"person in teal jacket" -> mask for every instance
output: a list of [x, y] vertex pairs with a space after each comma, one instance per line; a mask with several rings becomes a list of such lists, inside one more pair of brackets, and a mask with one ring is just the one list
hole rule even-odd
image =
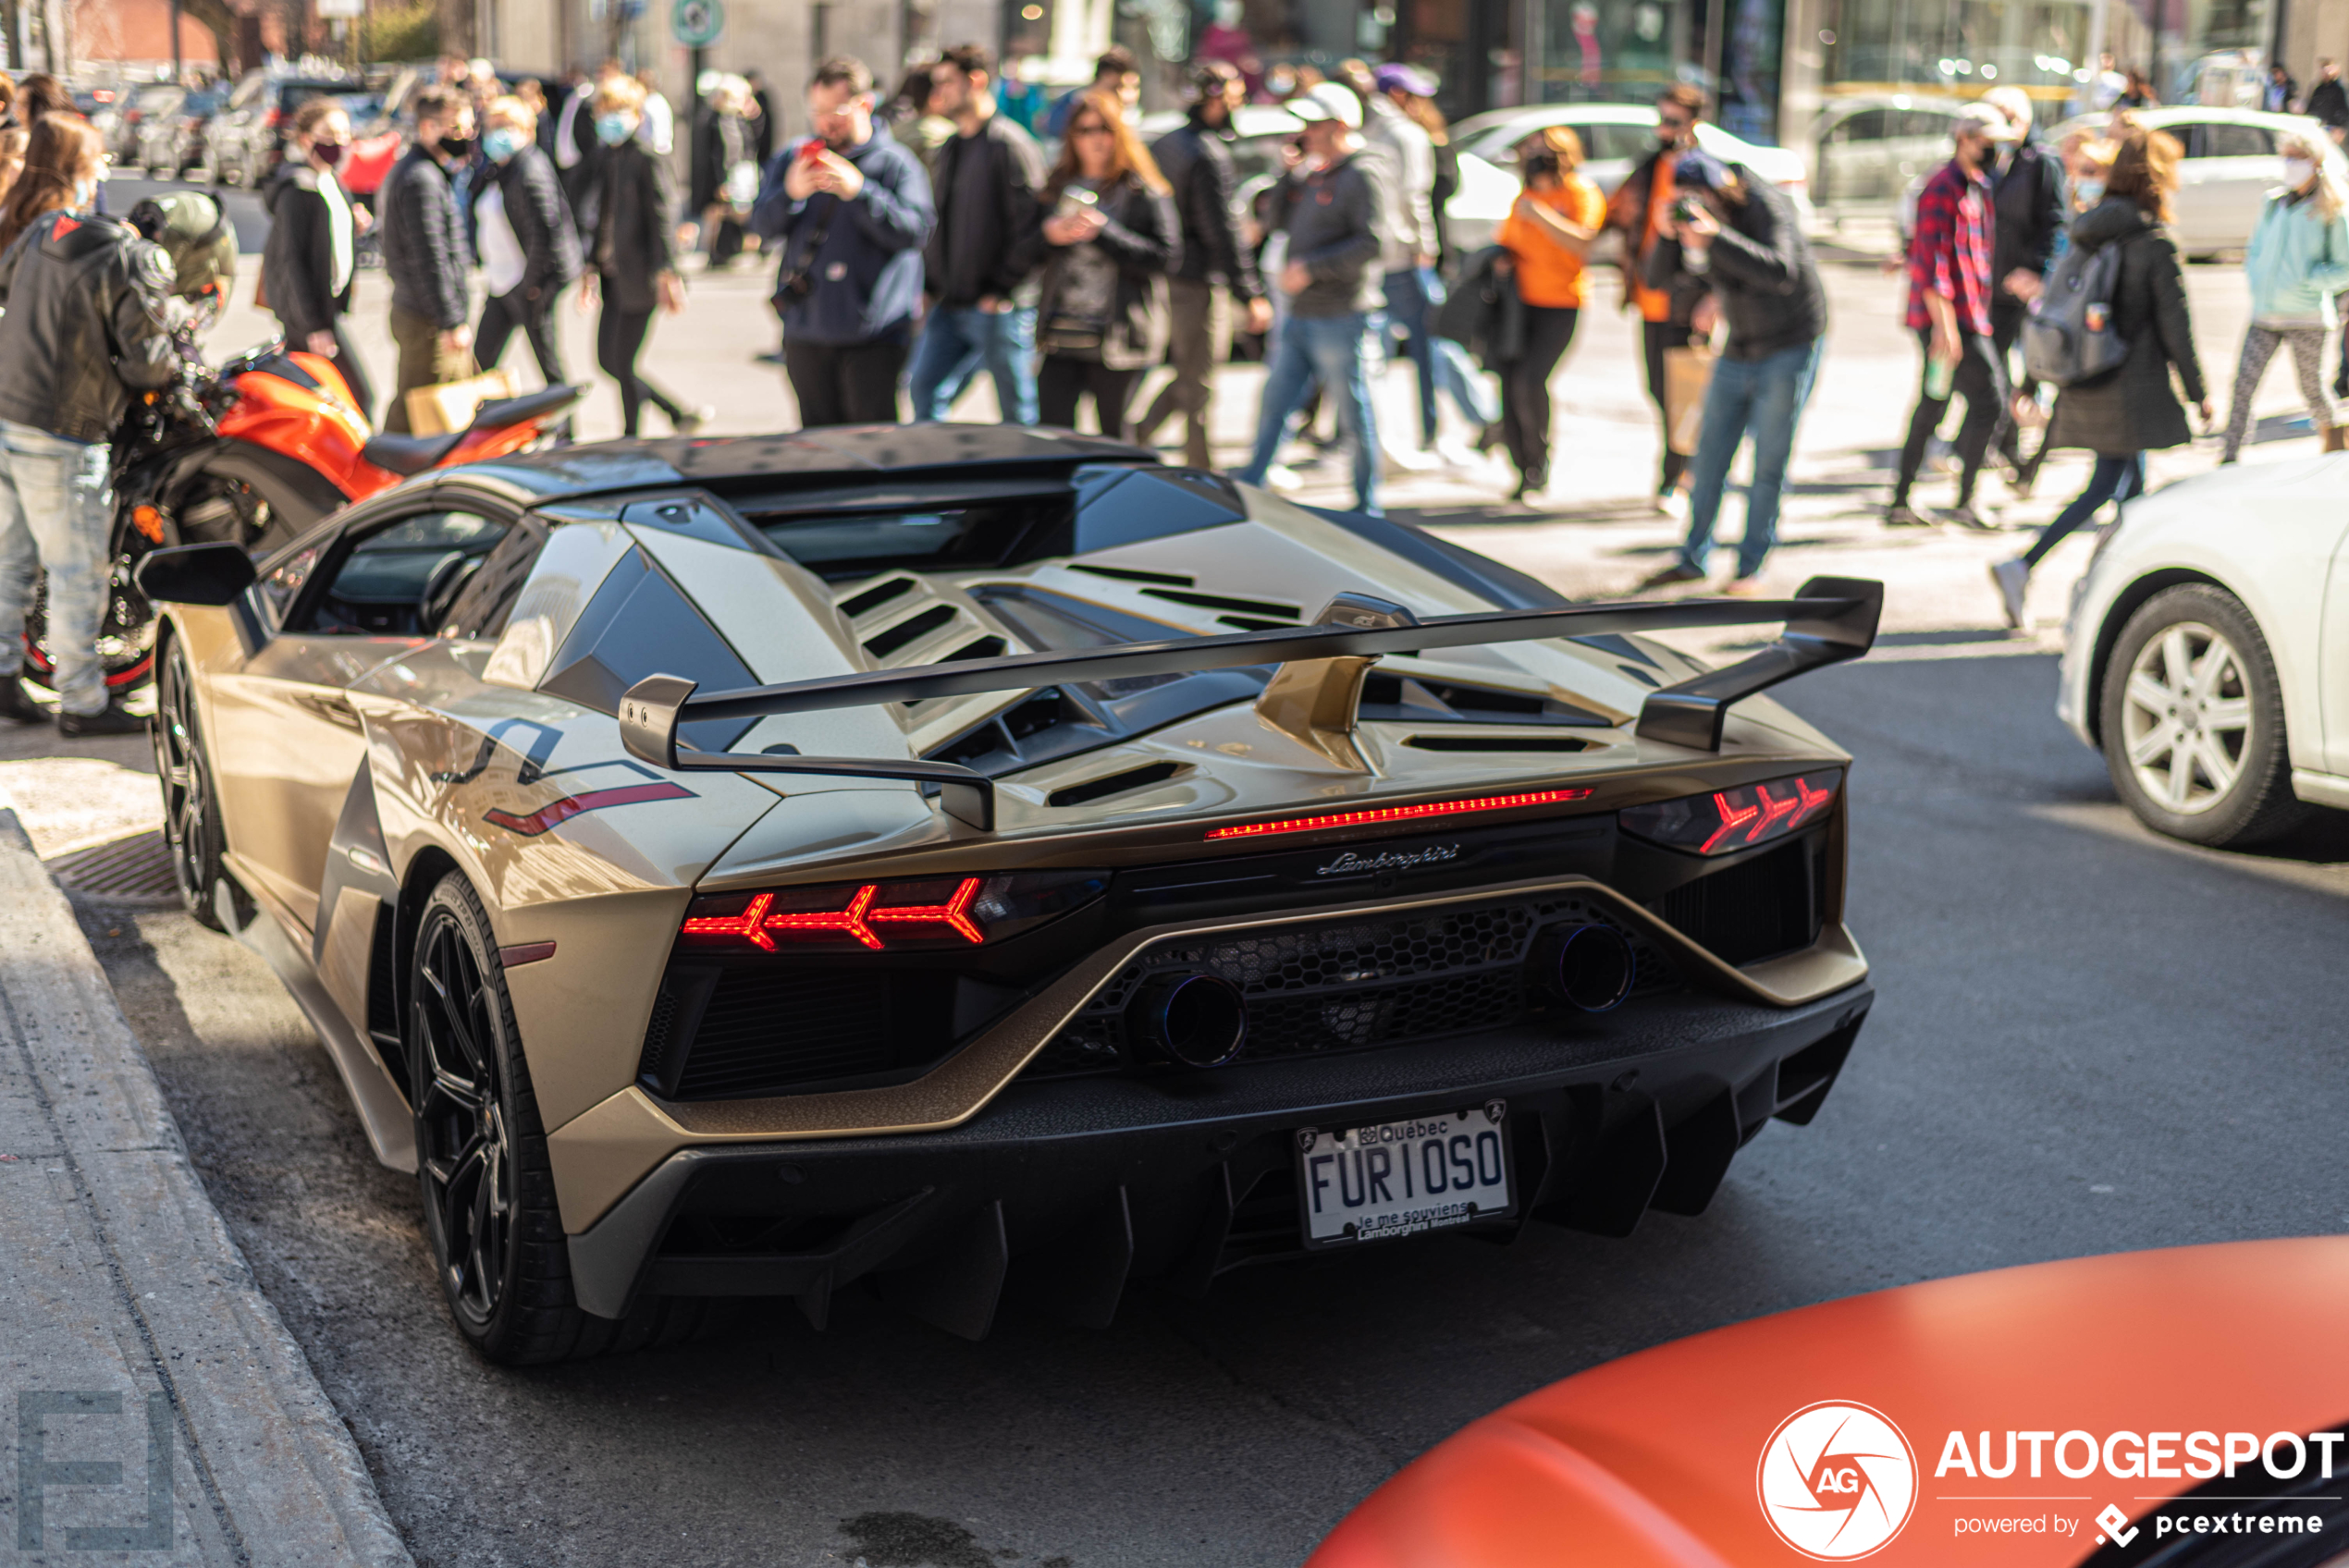
[[2269, 195], [2249, 242], [2244, 268], [2251, 290], [2251, 320], [2242, 349], [2221, 462], [2235, 462], [2250, 424], [2252, 398], [2279, 345], [2289, 346], [2306, 401], [2326, 453], [2342, 450], [2345, 442], [2323, 379], [2325, 336], [2337, 325], [2334, 295], [2349, 289], [2349, 215], [2343, 190], [2316, 146], [2300, 138], [2283, 140], [2285, 186]]

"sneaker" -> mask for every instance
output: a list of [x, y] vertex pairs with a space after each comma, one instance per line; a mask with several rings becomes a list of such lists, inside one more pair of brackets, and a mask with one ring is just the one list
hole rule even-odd
[[1268, 487], [1276, 491], [1294, 492], [1302, 488], [1303, 481], [1294, 470], [1288, 467], [1275, 464], [1269, 467], [1266, 473], [1266, 483]]
[[1680, 562], [1677, 562], [1654, 573], [1641, 582], [1636, 591], [1646, 592], [1692, 582], [1703, 582], [1704, 574]]
[[1951, 521], [1968, 529], [1985, 532], [1998, 531], [1999, 525], [1994, 521], [1985, 517], [1969, 502], [1941, 509], [1939, 516], [1945, 521]]
[[2011, 629], [2021, 630], [2024, 627], [2025, 594], [2030, 573], [2030, 568], [2020, 557], [1993, 563], [1987, 570], [1999, 594], [2006, 620]]
[[1758, 575], [1738, 576], [1723, 585], [1721, 593], [1728, 596], [1740, 598], [1756, 598], [1765, 596], [1765, 590]]
[[60, 735], [69, 738], [144, 733], [150, 727], [147, 719], [129, 714], [117, 704], [111, 704], [95, 714], [82, 715], [60, 711], [56, 720]]
[[20, 724], [46, 723], [50, 716], [44, 708], [27, 694], [22, 688], [20, 674], [11, 673], [0, 679], [0, 716]]
[[1439, 438], [1435, 445], [1434, 450], [1440, 460], [1455, 468], [1472, 469], [1482, 467], [1482, 452], [1456, 435], [1447, 435]]
[[1659, 492], [1654, 500], [1653, 508], [1657, 515], [1679, 521], [1685, 521], [1688, 515], [1687, 493], [1676, 486]]
[[1937, 521], [1925, 515], [1903, 502], [1888, 507], [1884, 516], [1885, 526], [1895, 528], [1932, 527]]
[[672, 429], [676, 435], [689, 436], [698, 434], [706, 423], [716, 417], [717, 411], [714, 405], [704, 405], [698, 408], [683, 413], [672, 421]]

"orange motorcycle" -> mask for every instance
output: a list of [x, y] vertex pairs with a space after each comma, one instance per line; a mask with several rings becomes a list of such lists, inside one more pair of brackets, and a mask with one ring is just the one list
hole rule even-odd
[[[338, 508], [428, 470], [498, 457], [557, 436], [556, 427], [584, 393], [569, 385], [482, 404], [466, 429], [441, 435], [397, 435], [375, 432], [332, 360], [272, 342], [206, 371], [190, 331], [178, 337], [188, 374], [178, 384], [133, 401], [113, 446], [112, 586], [99, 640], [107, 685], [119, 694], [151, 679], [154, 615], [132, 582], [133, 568], [151, 548], [193, 543], [235, 541], [258, 557], [273, 552]], [[46, 642], [45, 587], [26, 618], [24, 678], [45, 687], [54, 669]]]

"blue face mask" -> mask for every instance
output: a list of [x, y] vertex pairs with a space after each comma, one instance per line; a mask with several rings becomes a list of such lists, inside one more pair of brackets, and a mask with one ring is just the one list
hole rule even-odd
[[612, 113], [600, 116], [596, 120], [596, 129], [599, 141], [609, 146], [618, 146], [628, 141], [633, 133], [634, 126], [629, 117], [621, 114]]
[[513, 157], [524, 144], [524, 139], [519, 131], [506, 127], [491, 129], [482, 139], [483, 151], [492, 161], [502, 164]]
[[2084, 205], [2095, 205], [2102, 201], [2106, 189], [2106, 180], [2095, 178], [2083, 178], [2075, 184], [2075, 194]]

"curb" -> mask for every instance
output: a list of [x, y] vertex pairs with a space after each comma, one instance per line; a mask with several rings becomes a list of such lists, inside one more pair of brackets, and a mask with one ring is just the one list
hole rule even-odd
[[64, 1181], [49, 1184], [74, 1231], [91, 1241], [86, 1296], [109, 1307], [122, 1360], [133, 1379], [163, 1389], [202, 1496], [195, 1503], [235, 1560], [258, 1565], [362, 1564], [366, 1568], [413, 1568], [349, 1430], [250, 1269], [195, 1173], [158, 1084], [66, 900], [4, 797], [0, 799], [0, 1055], [16, 1055], [30, 1084], [32, 1115], [53, 1139]]

